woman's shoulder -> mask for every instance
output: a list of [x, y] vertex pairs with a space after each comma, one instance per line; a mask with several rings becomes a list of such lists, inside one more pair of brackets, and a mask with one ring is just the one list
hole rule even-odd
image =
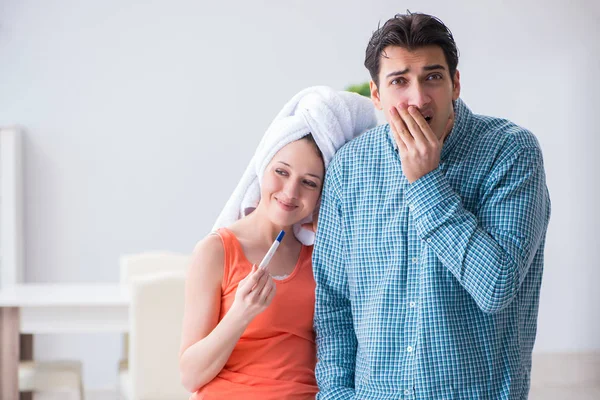
[[209, 275], [222, 276], [225, 256], [225, 251], [221, 237], [217, 232], [211, 232], [196, 244], [192, 255], [191, 272], [200, 272], [204, 275], [207, 274]]
[[224, 253], [224, 250], [221, 236], [219, 231], [215, 231], [210, 233], [198, 242], [195, 246], [194, 250], [194, 254], [196, 254], [207, 257], [213, 257], [221, 255], [221, 257]]

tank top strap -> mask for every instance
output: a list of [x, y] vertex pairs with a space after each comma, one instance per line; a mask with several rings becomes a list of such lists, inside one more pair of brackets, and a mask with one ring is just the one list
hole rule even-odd
[[215, 232], [221, 239], [224, 250], [224, 266], [222, 286], [222, 290], [225, 291], [229, 286], [232, 281], [235, 266], [251, 267], [249, 262], [246, 258], [241, 244], [233, 232], [226, 228], [220, 228]]

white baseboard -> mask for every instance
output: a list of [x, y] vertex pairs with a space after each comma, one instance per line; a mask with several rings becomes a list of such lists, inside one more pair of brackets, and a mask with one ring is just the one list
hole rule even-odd
[[85, 396], [86, 396], [85, 400], [121, 400], [122, 398], [119, 393], [117, 389], [97, 389], [95, 390], [86, 390]]
[[585, 353], [534, 353], [533, 356], [531, 378], [531, 388], [537, 388], [570, 387], [580, 387], [585, 388], [600, 387], [600, 352], [587, 352]]
[[[547, 392], [559, 395], [554, 389], [560, 390], [570, 388], [564, 398], [569, 400], [595, 398], [600, 391], [600, 352], [588, 352], [586, 353], [534, 353], [531, 380], [532, 395], [534, 399], [549, 399]], [[86, 390], [86, 400], [120, 400], [118, 389], [113, 388]], [[50, 394], [35, 394], [34, 400], [60, 400]], [[575, 396], [573, 390], [579, 390], [591, 397]], [[594, 391], [589, 393], [588, 389]]]
[[[117, 390], [115, 389], [94, 389], [90, 390], [85, 390], [85, 400], [120, 400], [121, 398]], [[76, 399], [76, 396], [67, 397], [64, 393], [34, 393], [33, 400], [61, 400]]]

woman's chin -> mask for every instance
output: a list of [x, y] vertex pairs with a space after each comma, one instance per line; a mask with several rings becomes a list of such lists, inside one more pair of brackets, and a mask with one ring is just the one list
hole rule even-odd
[[281, 215], [281, 213], [272, 213], [269, 218], [272, 223], [278, 226], [284, 227], [291, 226], [303, 220], [305, 218], [296, 214], [294, 215]]

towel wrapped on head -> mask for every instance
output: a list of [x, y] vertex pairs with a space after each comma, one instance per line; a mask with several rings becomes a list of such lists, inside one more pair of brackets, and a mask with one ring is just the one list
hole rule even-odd
[[[371, 100], [355, 93], [340, 91], [324, 86], [315, 86], [302, 90], [291, 99], [278, 114], [265, 133], [241, 179], [213, 226], [213, 230], [228, 226], [253, 211], [260, 201], [260, 184], [266, 168], [276, 153], [286, 145], [311, 133], [323, 156], [325, 168], [327, 168], [336, 151], [349, 141], [377, 124], [375, 110]], [[312, 215], [294, 226], [294, 232], [299, 241], [306, 245], [312, 245], [314, 241], [314, 233], [301, 227], [302, 223], [312, 222]]]

